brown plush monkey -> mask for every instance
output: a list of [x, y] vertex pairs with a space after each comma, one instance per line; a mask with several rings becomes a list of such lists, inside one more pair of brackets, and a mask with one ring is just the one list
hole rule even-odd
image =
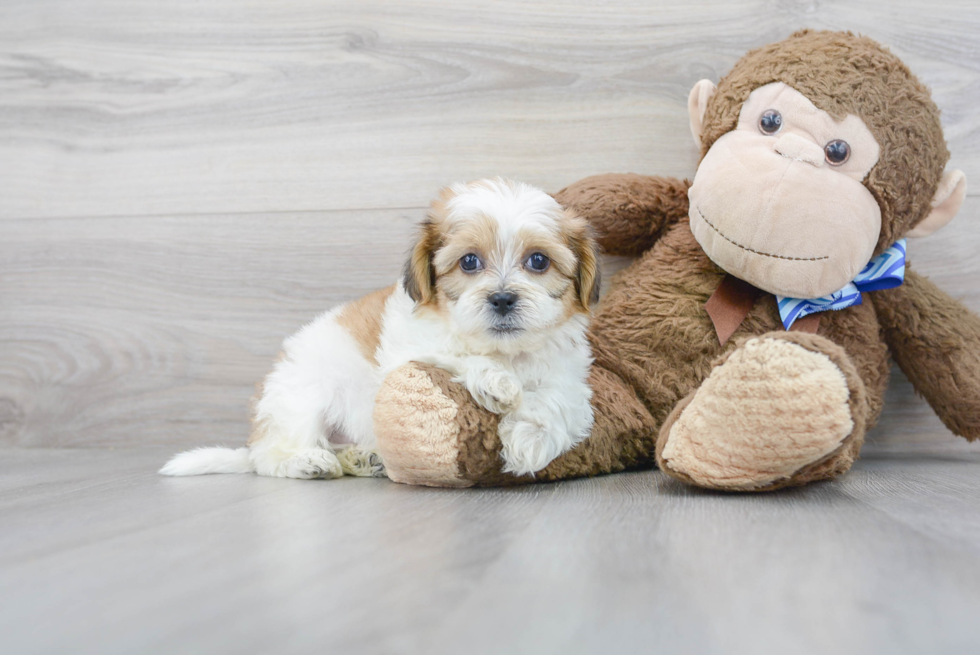
[[607, 253], [639, 257], [618, 275], [596, 313], [591, 330], [595, 361], [591, 379], [596, 423], [591, 438], [530, 479], [501, 474], [495, 416], [478, 408], [442, 370], [412, 364], [391, 373], [378, 397], [374, 423], [389, 475], [395, 481], [442, 486], [503, 484], [591, 475], [656, 464], [671, 476], [702, 487], [729, 490], [765, 490], [830, 478], [848, 470], [882, 409], [891, 355], [950, 430], [970, 440], [980, 437], [980, 319], [922, 277], [907, 269], [901, 287], [874, 277], [903, 254], [902, 237], [927, 235], [954, 217], [966, 194], [966, 179], [960, 171], [943, 172], [948, 158], [937, 111], [926, 89], [897, 58], [872, 40], [847, 33], [805, 31], [747, 54], [717, 86], [699, 81], [689, 97], [691, 128], [703, 156], [693, 182], [628, 174], [596, 176], [563, 189], [556, 198], [591, 220]]

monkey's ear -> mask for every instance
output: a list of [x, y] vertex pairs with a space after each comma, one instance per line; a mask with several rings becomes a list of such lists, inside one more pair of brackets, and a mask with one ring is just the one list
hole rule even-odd
[[960, 170], [953, 170], [944, 173], [931, 204], [932, 209], [929, 214], [918, 223], [907, 233], [907, 237], [925, 237], [946, 225], [954, 218], [960, 209], [966, 196], [967, 182], [965, 174]]
[[691, 131], [696, 145], [700, 149], [704, 114], [706, 110], [708, 101], [715, 92], [717, 87], [711, 81], [706, 79], [702, 79], [694, 85], [689, 95], [688, 107]]

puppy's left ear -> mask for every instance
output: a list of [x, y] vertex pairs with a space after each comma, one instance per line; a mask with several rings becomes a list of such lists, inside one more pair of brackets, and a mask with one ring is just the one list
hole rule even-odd
[[565, 209], [567, 230], [566, 239], [568, 245], [575, 255], [578, 263], [575, 280], [576, 289], [580, 303], [584, 309], [589, 310], [598, 302], [600, 296], [601, 274], [599, 257], [600, 251], [599, 246], [594, 237], [594, 232], [588, 221]]
[[426, 304], [434, 301], [436, 278], [433, 262], [433, 258], [441, 243], [441, 233], [431, 217], [420, 223], [418, 239], [411, 252], [404, 268], [403, 279], [403, 286], [411, 298], [418, 304]]

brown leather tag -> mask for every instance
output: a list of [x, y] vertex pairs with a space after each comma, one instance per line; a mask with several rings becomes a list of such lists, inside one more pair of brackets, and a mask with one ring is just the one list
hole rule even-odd
[[817, 332], [819, 327], [821, 318], [819, 314], [812, 314], [798, 319], [793, 322], [788, 331], [796, 331], [814, 334]]
[[719, 286], [705, 304], [705, 308], [713, 323], [721, 345], [725, 344], [738, 328], [751, 310], [758, 298], [763, 292], [754, 286], [727, 273]]

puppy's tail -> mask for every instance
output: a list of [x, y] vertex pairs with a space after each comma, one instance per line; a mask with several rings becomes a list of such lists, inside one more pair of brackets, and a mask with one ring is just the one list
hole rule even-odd
[[158, 472], [163, 475], [174, 476], [186, 476], [219, 473], [244, 473], [253, 472], [254, 468], [249, 459], [249, 448], [241, 448], [235, 449], [219, 447], [203, 447], [177, 454], [166, 463]]

